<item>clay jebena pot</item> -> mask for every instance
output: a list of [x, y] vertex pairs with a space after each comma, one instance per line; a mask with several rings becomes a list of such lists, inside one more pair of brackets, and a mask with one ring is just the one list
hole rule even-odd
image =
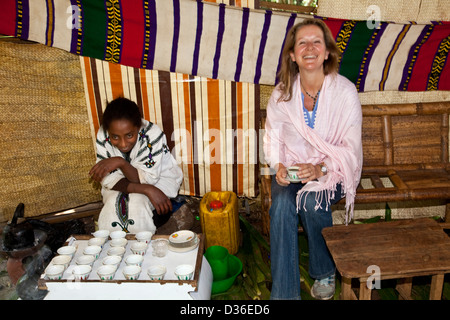
[[35, 236], [32, 224], [26, 220], [20, 223], [16, 223], [19, 217], [24, 217], [24, 204], [20, 203], [16, 209], [13, 217], [11, 223], [6, 225], [3, 231], [3, 250], [11, 251], [14, 250], [23, 249], [34, 246], [35, 242]]

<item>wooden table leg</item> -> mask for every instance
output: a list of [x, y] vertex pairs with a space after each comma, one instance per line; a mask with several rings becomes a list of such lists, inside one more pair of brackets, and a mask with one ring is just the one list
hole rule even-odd
[[371, 295], [372, 291], [367, 285], [367, 281], [364, 281], [360, 280], [360, 285], [359, 300], [371, 300]]
[[444, 274], [443, 274], [432, 275], [432, 279], [430, 291], [430, 295], [429, 299], [432, 300], [441, 300], [443, 286], [444, 278]]
[[399, 299], [406, 300], [412, 300], [411, 296], [412, 286], [412, 277], [407, 278], [399, 279], [397, 281], [396, 289], [399, 293], [400, 294]]
[[356, 296], [351, 287], [351, 278], [348, 278], [342, 277], [341, 284], [341, 299], [344, 300], [356, 300]]

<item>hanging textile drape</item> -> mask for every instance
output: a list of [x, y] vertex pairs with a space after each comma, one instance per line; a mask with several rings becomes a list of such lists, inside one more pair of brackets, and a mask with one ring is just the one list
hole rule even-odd
[[335, 19], [324, 19], [335, 37], [338, 46], [342, 54], [340, 65], [340, 73], [354, 82], [359, 92], [370, 91], [417, 91], [450, 90], [450, 65], [447, 61], [450, 47], [450, 23], [436, 23], [427, 25], [386, 23], [382, 22], [376, 25], [372, 22]]
[[[281, 51], [286, 33], [290, 26], [307, 16], [233, 7], [194, 0], [137, 0], [133, 1], [115, 0], [94, 1], [76, 0], [2, 0], [0, 15], [0, 33], [12, 35], [63, 49], [81, 55], [139, 68], [176, 72], [217, 79], [263, 84], [275, 84]], [[339, 71], [356, 84], [359, 91], [407, 91], [450, 90], [448, 54], [450, 46], [450, 25], [447, 21], [428, 24], [400, 24], [383, 22], [378, 25], [372, 21], [339, 20], [323, 18], [330, 27], [343, 54]]]

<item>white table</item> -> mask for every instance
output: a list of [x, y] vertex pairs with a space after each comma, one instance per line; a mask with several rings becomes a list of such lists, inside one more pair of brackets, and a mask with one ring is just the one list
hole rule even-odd
[[[130, 247], [135, 240], [134, 235], [127, 235], [128, 242], [123, 259], [116, 272], [113, 281], [101, 281], [96, 271], [102, 264], [102, 260], [107, 256], [107, 252], [110, 247], [109, 241], [105, 243], [99, 258], [94, 262], [92, 271], [86, 281], [75, 280], [72, 274], [72, 270], [76, 266], [75, 261], [78, 256], [82, 255], [90, 236], [82, 235], [69, 238], [67, 244], [77, 246], [77, 250], [69, 266], [64, 273], [61, 280], [48, 280], [43, 273], [39, 282], [40, 287], [49, 290], [45, 300], [63, 300], [67, 299], [74, 300], [91, 300], [100, 299], [104, 300], [127, 299], [162, 299], [166, 300], [187, 299], [193, 299], [206, 300], [210, 299], [213, 276], [211, 269], [203, 255], [204, 245], [204, 236], [199, 235], [199, 246], [189, 252], [174, 252], [169, 250], [165, 257], [156, 257], [152, 255], [152, 249], [150, 243], [145, 255], [141, 273], [138, 280], [126, 280], [122, 272], [125, 262], [125, 257], [132, 254]], [[178, 281], [174, 273], [175, 267], [181, 264], [191, 264], [195, 266], [195, 270], [193, 280]], [[151, 281], [147, 274], [148, 267], [157, 264], [166, 265], [167, 271], [163, 281]]]

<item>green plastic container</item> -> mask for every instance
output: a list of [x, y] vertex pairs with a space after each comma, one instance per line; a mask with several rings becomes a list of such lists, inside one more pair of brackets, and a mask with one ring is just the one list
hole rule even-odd
[[204, 255], [211, 267], [213, 274], [213, 281], [217, 281], [222, 280], [228, 277], [228, 258], [229, 254], [228, 249], [222, 246], [215, 245], [217, 246], [212, 246], [207, 249]]
[[[210, 265], [213, 273], [213, 281], [211, 290], [211, 294], [221, 293], [227, 291], [233, 284], [237, 277], [242, 271], [242, 263], [238, 257], [228, 254], [228, 249], [225, 259], [225, 264], [219, 259], [215, 259], [213, 258], [223, 257], [224, 254], [222, 249], [219, 248], [209, 249], [214, 247], [209, 247], [205, 255], [206, 259]], [[213, 255], [217, 252], [217, 256]], [[221, 247], [219, 246], [213, 246], [216, 247]]]
[[215, 294], [227, 291], [233, 284], [236, 278], [242, 271], [243, 265], [239, 258], [233, 255], [229, 254], [228, 249], [222, 246], [215, 245], [217, 246], [212, 246], [207, 249], [204, 255], [211, 267], [213, 275], [212, 294]]
[[212, 288], [212, 294], [220, 293], [226, 291], [232, 286], [235, 281], [236, 277], [241, 273], [242, 269], [242, 263], [239, 258], [233, 255], [229, 255], [227, 261], [228, 259], [228, 275], [225, 279], [216, 281], [213, 281]]

